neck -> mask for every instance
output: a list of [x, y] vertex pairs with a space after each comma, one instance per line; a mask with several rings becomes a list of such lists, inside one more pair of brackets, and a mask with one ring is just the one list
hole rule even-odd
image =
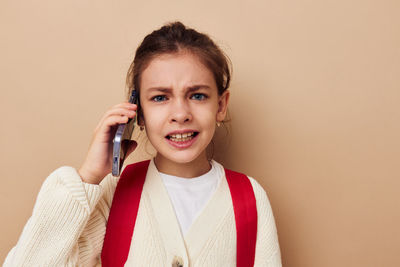
[[187, 178], [191, 178], [200, 176], [206, 173], [211, 169], [211, 165], [207, 158], [205, 153], [197, 158], [193, 161], [185, 163], [180, 163], [172, 161], [162, 156], [161, 154], [157, 153], [156, 158], [155, 156], [154, 162], [159, 172], [170, 175]]

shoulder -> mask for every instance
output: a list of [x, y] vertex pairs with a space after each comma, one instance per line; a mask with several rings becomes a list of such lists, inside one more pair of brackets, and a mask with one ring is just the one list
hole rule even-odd
[[250, 183], [252, 187], [256, 201], [257, 215], [257, 236], [256, 253], [255, 266], [264, 265], [268, 262], [275, 261], [275, 266], [281, 266], [280, 259], [280, 251], [277, 230], [274, 216], [270, 201], [266, 191], [255, 178], [244, 174]]
[[260, 206], [269, 207], [270, 210], [270, 205], [268, 196], [266, 191], [260, 184], [256, 179], [243, 173], [225, 168], [222, 164], [219, 163], [214, 160], [212, 160], [212, 164], [218, 168], [223, 172], [226, 170], [241, 174], [247, 177], [251, 184], [256, 199], [257, 205], [258, 208]]
[[250, 182], [253, 188], [255, 195], [263, 196], [263, 195], [267, 196], [266, 190], [262, 187], [256, 179], [252, 177], [246, 175]]
[[270, 202], [268, 195], [266, 191], [256, 179], [250, 176], [243, 174], [246, 176], [250, 183], [252, 187], [255, 196], [257, 208], [258, 212], [264, 212], [270, 214], [272, 214], [272, 210]]
[[268, 195], [265, 189], [261, 186], [257, 180], [252, 177], [248, 176], [247, 176], [252, 186], [254, 194], [256, 199], [257, 207], [258, 210], [262, 210], [269, 213], [272, 213], [272, 210]]

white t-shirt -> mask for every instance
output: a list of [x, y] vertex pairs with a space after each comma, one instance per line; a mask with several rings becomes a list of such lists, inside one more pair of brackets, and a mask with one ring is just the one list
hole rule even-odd
[[172, 203], [184, 237], [192, 224], [208, 202], [218, 186], [222, 176], [220, 168], [218, 168], [213, 160], [211, 162], [211, 170], [205, 174], [198, 177], [190, 178], [186, 178], [169, 175], [162, 173], [160, 175], [167, 190]]

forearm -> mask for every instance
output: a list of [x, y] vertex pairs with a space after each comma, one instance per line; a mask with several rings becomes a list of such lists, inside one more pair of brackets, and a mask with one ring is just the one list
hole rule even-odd
[[10, 252], [3, 266], [62, 266], [75, 265], [70, 261], [77, 260], [73, 252], [77, 249], [78, 240], [86, 225], [94, 208], [102, 195], [102, 191], [101, 186], [83, 183], [76, 170], [70, 167], [61, 167], [49, 175], [43, 184], [38, 196], [31, 216], [25, 226], [16, 246]]

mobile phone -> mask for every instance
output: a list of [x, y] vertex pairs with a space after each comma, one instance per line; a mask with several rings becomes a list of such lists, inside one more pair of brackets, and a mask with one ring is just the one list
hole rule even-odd
[[[117, 129], [115, 136], [113, 140], [112, 173], [113, 176], [119, 176], [125, 159], [128, 146], [130, 140], [133, 132], [136, 121], [136, 114], [134, 117], [129, 119], [127, 123], [120, 124]], [[130, 103], [137, 104], [137, 100], [138, 96], [137, 95], [136, 90], [132, 90], [132, 92], [129, 101]]]

